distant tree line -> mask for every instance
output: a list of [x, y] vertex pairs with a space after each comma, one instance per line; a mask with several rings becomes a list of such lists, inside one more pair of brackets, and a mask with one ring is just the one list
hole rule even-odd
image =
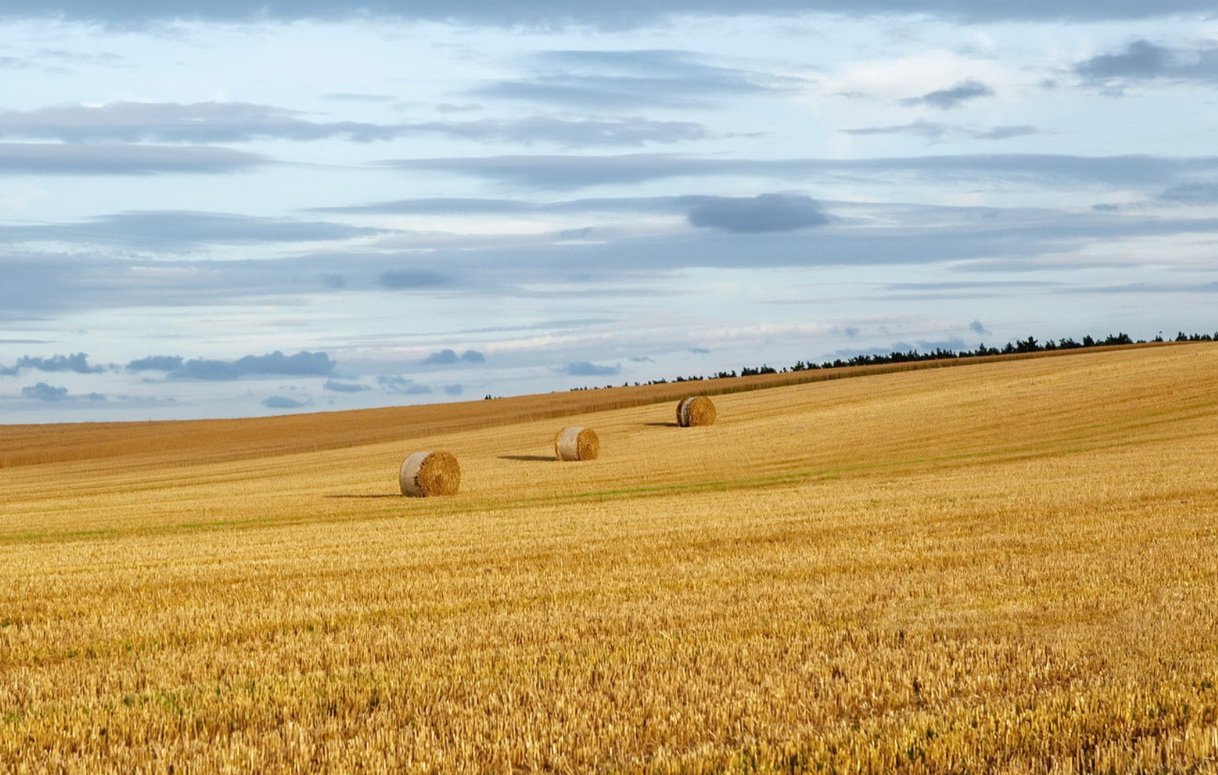
[[[976, 349], [959, 351], [941, 348], [923, 352], [915, 348], [905, 351], [894, 351], [884, 354], [861, 354], [819, 363], [801, 360], [790, 366], [777, 368], [765, 364], [753, 367], [745, 366], [738, 371], [720, 371], [710, 376], [679, 376], [671, 380], [661, 378], [644, 383], [634, 382], [636, 386], [642, 384], [651, 385], [702, 381], [708, 379], [721, 379], [783, 373], [936, 360], [961, 359], [991, 356], [1081, 349], [1119, 345], [1142, 344], [1167, 341], [1161, 333], [1150, 340], [1136, 339], [1122, 332], [1101, 338], [1084, 336], [1080, 342], [1072, 338], [1049, 339], [1042, 342], [1031, 336], [1025, 339], [1007, 343], [1000, 348], [979, 344]], [[1218, 341], [1218, 332], [1211, 334], [1187, 334], [1182, 331], [1172, 341], [1181, 342]], [[585, 387], [571, 390], [589, 390]]]

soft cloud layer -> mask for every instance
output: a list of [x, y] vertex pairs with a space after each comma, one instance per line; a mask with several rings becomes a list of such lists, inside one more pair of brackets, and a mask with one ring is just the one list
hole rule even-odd
[[246, 170], [263, 164], [266, 160], [259, 154], [216, 147], [186, 147], [112, 144], [0, 143], [0, 176], [13, 175], [104, 175], [117, 176], [173, 174], [220, 174]]
[[985, 178], [1094, 181], [1111, 185], [1165, 182], [1184, 172], [1218, 172], [1218, 157], [1182, 158], [1149, 155], [1087, 156], [1044, 154], [940, 155], [936, 156], [850, 159], [789, 158], [777, 160], [704, 158], [666, 154], [630, 154], [611, 156], [526, 155], [398, 160], [384, 163], [404, 170], [445, 172], [516, 185], [555, 190], [574, 189], [602, 185], [634, 184], [664, 179], [735, 175], [790, 180], [815, 175], [838, 174], [865, 176], [904, 174]]
[[656, 121], [640, 117], [614, 118], [566, 118], [554, 116], [534, 116], [512, 120], [436, 121], [383, 124], [346, 121], [338, 122], [312, 121], [298, 111], [247, 103], [213, 102], [187, 104], [120, 102], [96, 106], [74, 105], [45, 107], [30, 111], [0, 110], [0, 138], [57, 141], [68, 143], [237, 143], [257, 140], [312, 141], [335, 139], [366, 143], [415, 135], [436, 134], [489, 142], [510, 141], [527, 145], [546, 143], [563, 146], [612, 145], [638, 146], [650, 143], [672, 143], [704, 137], [706, 130], [697, 123], [682, 121]]
[[1208, 111], [1218, 89], [1212, 4], [1131, 0], [1008, 4], [934, 0], [607, 3], [367, 2], [159, 3], [13, 0], [0, 6], [0, 69], [12, 76], [0, 119], [0, 409], [6, 421], [176, 418], [356, 408], [644, 381], [865, 351], [1127, 330], [1136, 335], [1212, 328], [1213, 249], [1218, 233], [1218, 169]]
[[470, 0], [457, 4], [435, 0], [368, 0], [333, 2], [326, 0], [275, 0], [254, 6], [239, 0], [211, 0], [204, 2], [173, 0], [151, 3], [122, 0], [101, 4], [88, 0], [8, 0], [0, 11], [0, 16], [58, 18], [118, 24], [137, 24], [178, 19], [254, 22], [374, 17], [514, 26], [520, 24], [552, 25], [573, 22], [617, 27], [637, 25], [667, 14], [707, 14], [711, 15], [827, 13], [861, 15], [932, 14], [972, 22], [1011, 20], [1076, 20], [1137, 19], [1174, 13], [1207, 14], [1213, 7], [1202, 0], [1159, 0], [1153, 4], [1138, 0], [1074, 0], [1067, 2], [1033, 0], [1017, 3], [977, 3], [970, 0], [872, 0], [866, 4], [844, 0], [755, 0], [746, 6], [726, 0], [623, 0], [613, 3], [561, 2], [554, 0], [531, 0], [505, 5], [495, 0]]

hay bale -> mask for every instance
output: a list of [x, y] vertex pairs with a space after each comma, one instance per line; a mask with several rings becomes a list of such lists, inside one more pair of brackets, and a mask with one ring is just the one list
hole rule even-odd
[[555, 438], [555, 450], [557, 459], [561, 461], [579, 461], [594, 460], [599, 456], [600, 444], [598, 436], [593, 430], [579, 426], [571, 426], [560, 431]]
[[442, 451], [424, 451], [413, 453], [406, 458], [401, 466], [399, 482], [402, 494], [407, 496], [422, 497], [456, 494], [458, 490], [461, 476], [460, 467], [456, 457], [450, 453]]
[[710, 399], [704, 396], [695, 396], [686, 398], [679, 402], [677, 409], [677, 422], [680, 427], [708, 426], [714, 424], [717, 414], [714, 404]]

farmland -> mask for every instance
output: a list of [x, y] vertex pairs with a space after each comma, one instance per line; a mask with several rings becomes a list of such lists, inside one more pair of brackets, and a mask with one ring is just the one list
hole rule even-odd
[[[1218, 344], [1187, 344], [869, 374], [715, 396], [719, 422], [708, 428], [675, 428], [673, 402], [691, 388], [673, 385], [478, 402], [468, 405], [226, 422], [0, 428], [0, 769], [22, 772], [245, 771], [675, 771], [1000, 772], [1209, 771], [1218, 765]], [[397, 467], [409, 451], [447, 449], [462, 461], [460, 495], [410, 500], [397, 496]], [[555, 463], [553, 433], [565, 424], [595, 428], [603, 445], [597, 461]]]

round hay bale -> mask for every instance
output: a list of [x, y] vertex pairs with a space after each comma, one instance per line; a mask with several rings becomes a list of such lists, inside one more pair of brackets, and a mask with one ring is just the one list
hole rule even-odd
[[591, 429], [578, 426], [571, 426], [560, 431], [555, 438], [555, 450], [557, 459], [561, 461], [579, 461], [594, 460], [599, 456], [600, 444], [597, 434]]
[[704, 396], [695, 396], [686, 398], [679, 402], [677, 409], [677, 422], [680, 427], [708, 426], [714, 424], [717, 414], [714, 403], [708, 398]]
[[413, 453], [406, 458], [401, 467], [399, 480], [402, 494], [406, 496], [419, 497], [450, 495], [457, 493], [461, 477], [460, 466], [455, 456], [448, 452], [440, 451], [424, 451]]

